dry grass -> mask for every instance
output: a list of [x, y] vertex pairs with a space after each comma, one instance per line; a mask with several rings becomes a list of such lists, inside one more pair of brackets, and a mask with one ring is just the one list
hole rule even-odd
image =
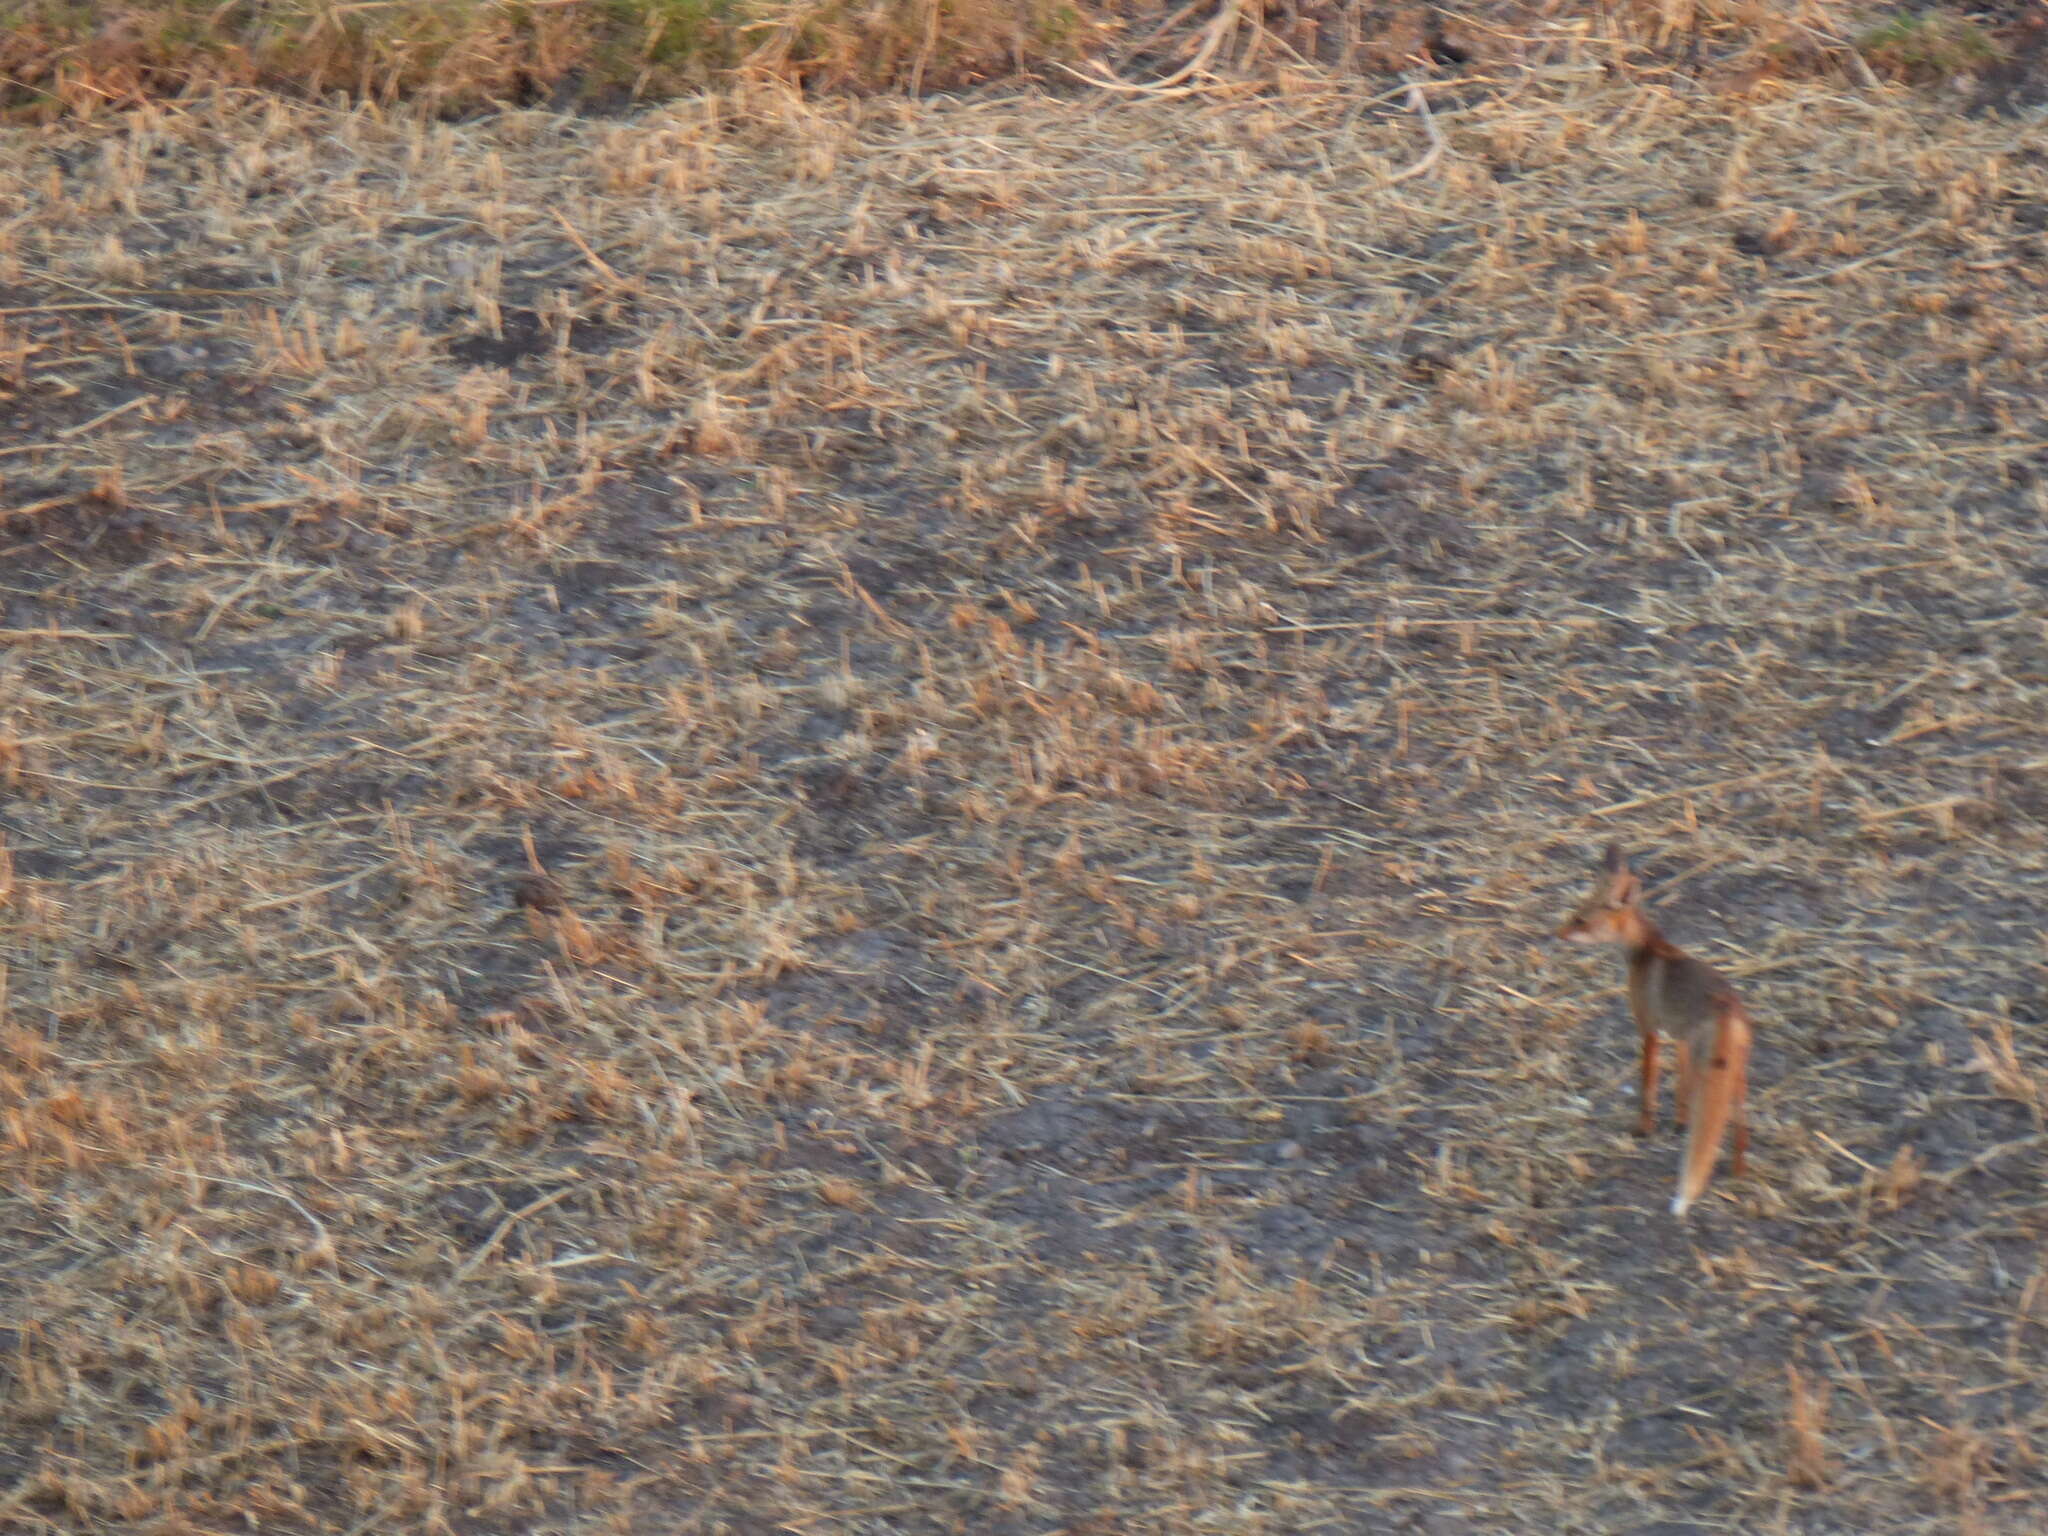
[[1117, 91], [1203, 92], [1287, 79], [1306, 69], [1382, 75], [1455, 64], [1474, 74], [1504, 74], [1594, 54], [1611, 70], [1658, 81], [1821, 77], [1875, 89], [1880, 75], [1931, 87], [1981, 82], [1984, 104], [2004, 106], [2037, 65], [2043, 21], [2033, 0], [1994, 0], [2012, 25], [1982, 11], [1906, 9], [1866, 0], [1491, 0], [1474, 7], [1400, 3], [1367, 7], [1339, 0], [1169, 5], [1148, 0], [569, 0], [133, 0], [114, 6], [75, 0], [14, 0], [0, 43], [0, 115], [35, 122], [225, 87], [412, 103], [448, 117], [506, 105], [615, 109], [738, 78], [774, 77], [808, 88], [927, 92], [999, 79], [1107, 83]]
[[[1806, 86], [1728, 100], [1609, 78], [1587, 44], [1504, 90], [1432, 88], [1441, 158], [1411, 113], [1309, 85], [1264, 101], [805, 103], [760, 85], [623, 123], [520, 112], [461, 127], [248, 98], [15, 135], [0, 163], [0, 625], [5, 1030], [0, 1054], [0, 1515], [20, 1530], [943, 1532], [2038, 1531], [2043, 1515], [2042, 931], [2048, 920], [2044, 159], [2014, 127]], [[1631, 843], [1677, 936], [1728, 964], [1759, 1017], [1753, 1179], [1723, 1181], [1689, 1224], [1662, 1216], [1676, 1142], [1629, 1137], [1632, 1043], [1612, 970], [1545, 942], [1607, 836]]]
[[0, 39], [0, 104], [19, 115], [84, 114], [213, 83], [418, 102], [437, 112], [463, 112], [494, 103], [582, 102], [608, 106], [689, 90], [732, 70], [769, 71], [814, 86], [955, 86], [1071, 54], [1102, 31], [1106, 19], [1061, 0], [883, 0], [860, 6], [837, 0], [373, 0], [132, 0], [117, 7], [71, 0], [13, 0], [8, 32]]

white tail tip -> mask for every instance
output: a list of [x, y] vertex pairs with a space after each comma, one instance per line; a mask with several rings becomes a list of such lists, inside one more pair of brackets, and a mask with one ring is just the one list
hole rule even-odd
[[1692, 1203], [1685, 1195], [1681, 1194], [1673, 1198], [1670, 1208], [1671, 1213], [1675, 1216], [1684, 1216]]

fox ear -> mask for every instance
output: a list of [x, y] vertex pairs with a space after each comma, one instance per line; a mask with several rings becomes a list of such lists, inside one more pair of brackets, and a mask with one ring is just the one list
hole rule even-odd
[[1626, 872], [1627, 868], [1626, 858], [1619, 843], [1610, 843], [1605, 850], [1604, 859], [1604, 870], [1610, 874], [1621, 874]]

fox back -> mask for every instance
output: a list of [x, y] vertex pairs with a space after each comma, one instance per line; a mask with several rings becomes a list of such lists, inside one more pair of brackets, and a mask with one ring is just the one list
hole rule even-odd
[[1710, 965], [1664, 942], [1632, 950], [1628, 958], [1629, 997], [1639, 1019], [1669, 1036], [1697, 1045], [1702, 1035], [1709, 1041], [1718, 1022], [1729, 1009], [1742, 1006], [1732, 986]]

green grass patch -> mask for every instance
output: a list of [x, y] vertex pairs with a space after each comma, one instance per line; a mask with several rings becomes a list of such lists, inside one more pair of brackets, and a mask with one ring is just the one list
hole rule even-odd
[[1929, 10], [1896, 14], [1869, 29], [1857, 39], [1857, 49], [1876, 71], [1912, 83], [1934, 83], [1982, 68], [1999, 56], [1999, 49], [1983, 27], [1970, 18], [1950, 12]]

